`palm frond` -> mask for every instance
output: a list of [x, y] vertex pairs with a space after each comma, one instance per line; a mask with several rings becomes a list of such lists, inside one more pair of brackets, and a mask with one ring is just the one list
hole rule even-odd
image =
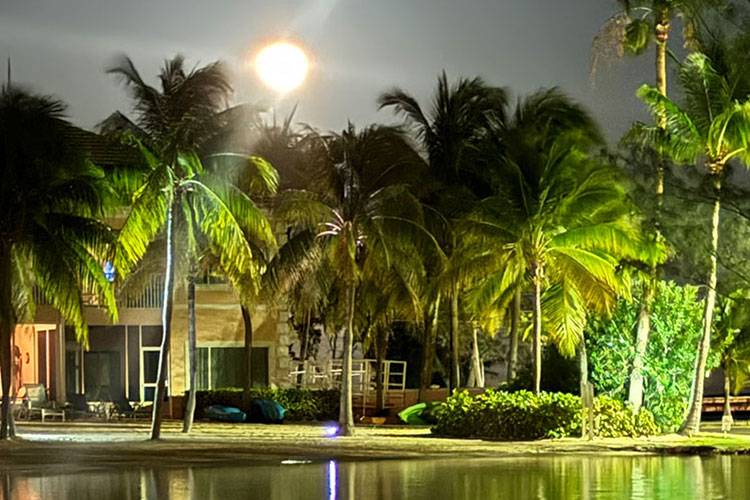
[[561, 353], [565, 356], [572, 357], [575, 353], [577, 345], [582, 341], [584, 329], [586, 325], [586, 311], [577, 289], [567, 280], [562, 280], [548, 289], [542, 297], [545, 328]]

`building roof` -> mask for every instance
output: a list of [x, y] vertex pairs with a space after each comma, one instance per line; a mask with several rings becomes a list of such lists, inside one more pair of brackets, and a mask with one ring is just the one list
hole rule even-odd
[[73, 126], [68, 126], [68, 135], [71, 141], [78, 145], [87, 155], [92, 162], [101, 167], [115, 167], [131, 165], [140, 161], [138, 152], [133, 148], [127, 146], [119, 142], [112, 138], [89, 131]]

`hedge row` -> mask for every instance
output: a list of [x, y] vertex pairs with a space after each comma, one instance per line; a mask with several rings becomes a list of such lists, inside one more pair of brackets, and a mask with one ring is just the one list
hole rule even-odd
[[[542, 392], [538, 396], [528, 391], [506, 392], [489, 389], [482, 394], [473, 397], [467, 392], [454, 392], [436, 411], [437, 423], [432, 429], [433, 433], [441, 436], [506, 440], [529, 440], [575, 436], [580, 436], [584, 413], [580, 397], [571, 394]], [[594, 400], [594, 427], [596, 435], [602, 437], [632, 437], [657, 434], [659, 430], [651, 413], [644, 409], [636, 415], [621, 402], [601, 395]]]
[[221, 405], [237, 407], [249, 415], [252, 399], [269, 399], [277, 402], [286, 409], [286, 421], [322, 421], [338, 419], [339, 405], [339, 390], [314, 390], [291, 388], [256, 388], [246, 392], [241, 389], [229, 388], [210, 391], [197, 391], [196, 396], [196, 420], [204, 417], [203, 412], [206, 407], [213, 405]]

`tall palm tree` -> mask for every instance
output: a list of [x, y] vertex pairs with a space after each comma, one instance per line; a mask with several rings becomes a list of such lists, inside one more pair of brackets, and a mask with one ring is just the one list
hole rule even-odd
[[750, 140], [750, 112], [749, 87], [743, 80], [742, 75], [729, 66], [722, 72], [717, 71], [709, 58], [702, 53], [693, 53], [687, 57], [680, 71], [680, 81], [685, 95], [683, 103], [679, 105], [663, 95], [656, 88], [646, 85], [639, 88], [638, 95], [656, 116], [664, 116], [666, 121], [665, 129], [638, 124], [633, 129], [632, 136], [655, 147], [681, 164], [696, 164], [701, 159], [712, 180], [714, 195], [711, 231], [710, 271], [708, 276], [703, 325], [689, 412], [681, 429], [685, 433], [697, 432], [700, 426], [705, 370], [711, 343], [711, 330], [716, 297], [717, 275], [717, 252], [718, 248], [722, 181], [728, 161], [738, 160], [747, 166], [750, 161], [750, 152], [747, 145]]
[[[119, 234], [115, 266], [126, 276], [144, 255], [150, 242], [163, 230], [165, 235], [166, 249], [164, 296], [162, 315], [163, 332], [152, 419], [151, 440], [160, 438], [162, 408], [166, 393], [166, 378], [168, 369], [174, 289], [176, 250], [175, 229], [183, 220], [190, 238], [200, 233], [223, 270], [238, 287], [254, 290], [259, 281], [258, 248], [249, 242], [260, 242], [271, 245], [275, 241], [270, 225], [262, 211], [218, 169], [204, 167], [203, 149], [222, 128], [223, 112], [231, 88], [220, 64], [216, 63], [187, 71], [181, 55], [166, 61], [159, 75], [160, 88], [153, 87], [144, 81], [130, 59], [124, 56], [107, 71], [118, 76], [130, 92], [134, 102], [135, 122], [138, 132], [128, 135], [142, 154], [145, 166], [128, 184], [135, 187], [130, 198], [130, 208]], [[268, 164], [257, 159], [242, 157], [259, 170], [262, 181], [271, 189], [275, 187], [276, 173]], [[194, 248], [195, 244], [188, 240], [186, 248]]]
[[502, 311], [517, 297], [518, 290], [530, 286], [533, 291], [533, 345], [534, 391], [540, 392], [542, 334], [545, 329], [563, 354], [572, 355], [582, 336], [588, 309], [604, 313], [609, 311], [616, 296], [626, 291], [618, 266], [622, 258], [640, 256], [640, 240], [625, 202], [625, 191], [613, 170], [592, 157], [591, 150], [598, 142], [598, 131], [586, 112], [553, 89], [540, 91], [522, 100], [505, 122], [499, 124], [494, 149], [497, 160], [491, 166], [496, 180], [494, 194], [482, 200], [463, 223], [466, 233], [463, 239], [466, 251], [474, 257], [465, 259], [467, 268], [476, 269], [471, 302], [477, 310]]
[[655, 68], [655, 86], [662, 94], [667, 95], [667, 60], [669, 53], [669, 44], [674, 19], [679, 19], [682, 25], [683, 44], [691, 48], [696, 48], [696, 33], [707, 26], [704, 14], [711, 9], [716, 10], [727, 4], [726, 0], [616, 0], [620, 9], [605, 22], [593, 40], [592, 55], [592, 71], [596, 71], [597, 65], [601, 59], [627, 54], [642, 55], [654, 44]]
[[351, 435], [354, 431], [352, 400], [352, 353], [355, 336], [355, 313], [361, 298], [361, 284], [364, 272], [374, 259], [389, 268], [395, 260], [394, 253], [405, 241], [404, 236], [420, 231], [418, 220], [420, 206], [406, 188], [406, 184], [416, 184], [424, 172], [422, 160], [400, 130], [382, 126], [371, 126], [358, 132], [351, 124], [341, 134], [323, 135], [310, 131], [307, 135], [310, 176], [314, 180], [307, 190], [289, 190], [283, 193], [276, 211], [277, 217], [292, 224], [289, 241], [281, 248], [279, 256], [286, 255], [272, 263], [271, 275], [288, 282], [323, 274], [333, 277], [346, 305], [345, 314], [343, 366], [339, 420], [341, 435]]
[[107, 187], [103, 172], [86, 159], [84, 153], [71, 139], [71, 125], [64, 120], [65, 105], [52, 97], [37, 95], [16, 86], [6, 85], [0, 91], [0, 247], [0, 365], [2, 369], [2, 420], [0, 424], [0, 439], [8, 439], [11, 365], [11, 334], [19, 317], [33, 317], [33, 296], [28, 290], [35, 285], [75, 330], [79, 341], [86, 343], [88, 330], [85, 320], [82, 292], [96, 293], [112, 315], [117, 316], [113, 290], [101, 266], [111, 253], [114, 237], [109, 228], [100, 222], [104, 212]]
[[[471, 200], [483, 196], [484, 178], [473, 160], [473, 151], [477, 142], [484, 134], [488, 119], [493, 115], [502, 112], [507, 99], [505, 90], [489, 86], [479, 78], [458, 80], [452, 85], [444, 71], [439, 77], [431, 108], [426, 112], [414, 97], [398, 88], [386, 92], [379, 99], [380, 108], [392, 108], [396, 113], [405, 117], [409, 125], [413, 127], [428, 157], [431, 175], [437, 180], [437, 185], [424, 194], [424, 202], [441, 215], [446, 222], [456, 218], [467, 211]], [[457, 388], [460, 384], [459, 339], [459, 303], [461, 291], [460, 277], [456, 276], [439, 292], [429, 295], [432, 302], [426, 309], [431, 310], [436, 318], [442, 294], [447, 296], [450, 321], [451, 361], [450, 388]], [[451, 223], [446, 223], [442, 231], [438, 231], [440, 245], [444, 258], [437, 264], [442, 267], [450, 257], [458, 243]], [[425, 346], [432, 341], [432, 327], [425, 327]], [[433, 349], [425, 347], [424, 356], [433, 354]], [[431, 360], [423, 359], [423, 366], [430, 366]], [[432, 274], [436, 277], [440, 272], [436, 270]], [[423, 385], [427, 379], [426, 375], [422, 380]]]
[[[622, 10], [608, 20], [594, 39], [592, 58], [592, 71], [595, 71], [598, 58], [609, 55], [613, 47], [618, 55], [625, 53], [636, 55], [643, 54], [653, 43], [655, 47], [655, 86], [662, 95], [667, 96], [667, 58], [673, 18], [680, 18], [683, 26], [683, 38], [687, 46], [696, 47], [696, 34], [699, 30], [699, 24], [703, 23], [702, 13], [708, 9], [719, 7], [725, 0], [617, 0]], [[636, 327], [634, 359], [630, 375], [628, 401], [637, 413], [643, 403], [644, 363], [651, 325], [650, 310], [654, 297], [658, 275], [657, 270], [654, 266], [650, 271], [650, 277], [643, 281], [641, 305]], [[662, 239], [660, 228], [661, 210], [663, 205], [665, 165], [663, 159], [658, 158], [655, 163], [654, 191], [656, 199], [656, 212], [653, 217], [653, 238], [658, 241]], [[666, 125], [664, 116], [656, 115], [656, 124], [663, 129]]]

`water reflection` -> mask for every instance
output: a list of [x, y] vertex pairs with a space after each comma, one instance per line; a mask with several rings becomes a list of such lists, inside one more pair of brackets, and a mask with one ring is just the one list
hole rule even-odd
[[367, 500], [403, 498], [433, 500], [446, 499], [505, 498], [568, 499], [646, 499], [750, 498], [750, 457], [555, 456], [544, 457], [493, 459], [386, 461], [358, 462], [272, 462], [240, 467], [155, 468], [109, 471], [80, 471], [66, 474], [0, 472], [0, 500], [25, 500], [29, 499], [96, 500], [106, 498], [126, 500], [156, 499], [219, 500], [250, 498], [275, 500], [318, 499], [341, 500], [354, 498]]

